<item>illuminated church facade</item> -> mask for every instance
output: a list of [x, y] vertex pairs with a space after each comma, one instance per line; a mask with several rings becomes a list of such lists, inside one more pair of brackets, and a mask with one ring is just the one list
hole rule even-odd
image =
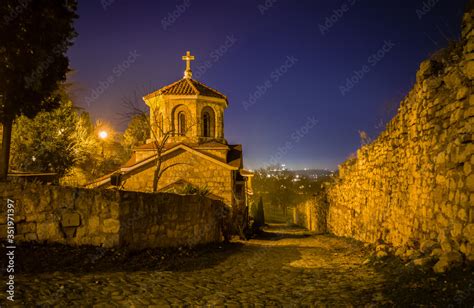
[[252, 194], [251, 181], [253, 173], [244, 169], [242, 145], [229, 145], [224, 136], [224, 112], [229, 105], [227, 96], [193, 79], [190, 62], [195, 58], [188, 53], [183, 58], [186, 62], [186, 69], [183, 78], [148, 95], [143, 98], [150, 110], [150, 121], [151, 137], [145, 144], [134, 149], [130, 160], [117, 171], [101, 178], [87, 186], [107, 188], [119, 185], [123, 190], [153, 192], [153, 180], [157, 164], [163, 172], [158, 182], [158, 191], [163, 192], [206, 191], [210, 197], [220, 199], [231, 207], [247, 205], [248, 196]]

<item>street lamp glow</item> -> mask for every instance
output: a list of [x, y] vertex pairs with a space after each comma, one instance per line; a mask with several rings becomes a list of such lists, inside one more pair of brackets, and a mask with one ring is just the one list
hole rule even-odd
[[106, 139], [108, 136], [108, 132], [103, 130], [104, 131], [100, 131], [99, 133], [99, 137], [102, 139]]

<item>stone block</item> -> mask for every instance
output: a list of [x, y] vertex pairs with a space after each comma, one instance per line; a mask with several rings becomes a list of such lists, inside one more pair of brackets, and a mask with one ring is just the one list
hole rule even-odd
[[166, 236], [169, 238], [175, 238], [176, 236], [176, 231], [169, 228], [166, 231]]
[[38, 237], [38, 240], [44, 240], [53, 241], [61, 238], [59, 231], [59, 225], [56, 223], [50, 222], [48, 223], [38, 223], [37, 226], [37, 231], [36, 233]]
[[466, 179], [466, 185], [467, 189], [471, 192], [474, 192], [474, 173], [470, 174]]
[[419, 251], [414, 249], [409, 249], [405, 252], [404, 257], [410, 259], [415, 259], [419, 257], [421, 256], [419, 255], [421, 255]]
[[462, 234], [463, 232], [463, 235], [469, 242], [474, 244], [474, 223], [471, 223], [464, 227]]
[[465, 255], [469, 255], [473, 253], [474, 253], [474, 244], [468, 243], [462, 243], [460, 247], [460, 251]]
[[468, 96], [470, 91], [468, 87], [463, 87], [459, 89], [456, 95], [456, 99], [459, 100], [461, 100], [467, 97]]
[[419, 258], [414, 260], [413, 263], [415, 266], [419, 266], [422, 267], [426, 266], [432, 262], [433, 260], [433, 258], [431, 257], [422, 257], [424, 258]]
[[377, 251], [375, 255], [376, 255], [377, 258], [384, 258], [388, 256], [388, 253], [386, 251], [382, 250], [378, 251]]
[[38, 239], [38, 237], [36, 233], [27, 233], [23, 236], [25, 237], [25, 241], [37, 241]]
[[463, 261], [462, 255], [458, 252], [448, 252], [450, 253], [443, 254], [433, 268], [434, 272], [439, 273], [444, 273], [448, 271], [457, 266], [461, 265]]
[[464, 73], [468, 78], [473, 79], [474, 79], [474, 61], [470, 61], [466, 63], [463, 68], [464, 68]]
[[67, 212], [69, 213], [63, 213], [61, 217], [61, 225], [64, 227], [76, 227], [80, 226], [81, 223], [81, 219], [79, 214], [77, 213]]
[[115, 219], [109, 218], [110, 219], [106, 219], [103, 221], [102, 230], [105, 233], [118, 233], [120, 229], [120, 223], [119, 221]]
[[435, 62], [431, 60], [424, 60], [420, 65], [420, 67], [417, 73], [417, 81], [420, 82], [424, 79], [428, 77], [433, 74], [434, 74], [435, 70]]
[[444, 77], [443, 79], [447, 86], [451, 88], [455, 88], [459, 87], [462, 83], [462, 78], [458, 72], [456, 71], [454, 71]]
[[406, 250], [404, 247], [400, 247], [398, 248], [397, 248], [395, 252], [395, 256], [400, 257], [401, 257], [405, 254]]
[[17, 224], [17, 234], [35, 233], [36, 231], [36, 223], [19, 223], [21, 224]]
[[100, 226], [100, 221], [99, 217], [93, 216], [88, 219], [87, 228], [90, 234], [94, 234], [98, 232], [99, 232]]
[[72, 238], [76, 236], [77, 227], [63, 227], [62, 230], [65, 237], [69, 239]]
[[436, 241], [432, 240], [424, 240], [426, 241], [422, 241], [420, 245], [420, 251], [423, 253], [430, 253], [438, 244]]
[[25, 222], [26, 220], [26, 216], [22, 215], [17, 215], [16, 218], [16, 223]]
[[118, 219], [120, 215], [119, 207], [115, 207], [115, 206], [110, 208], [110, 217], [114, 219]]

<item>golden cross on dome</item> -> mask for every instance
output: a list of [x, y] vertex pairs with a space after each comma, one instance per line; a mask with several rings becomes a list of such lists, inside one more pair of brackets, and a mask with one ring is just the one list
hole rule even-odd
[[186, 78], [191, 78], [192, 76], [191, 65], [191, 61], [195, 60], [195, 57], [191, 55], [190, 51], [187, 51], [186, 55], [181, 58], [183, 59], [181, 60], [186, 61], [186, 70], [184, 76]]

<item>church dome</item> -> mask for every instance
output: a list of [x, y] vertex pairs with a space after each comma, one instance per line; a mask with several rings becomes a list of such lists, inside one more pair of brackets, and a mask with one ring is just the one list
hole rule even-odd
[[144, 97], [145, 100], [148, 100], [157, 96], [163, 95], [184, 96], [194, 96], [192, 97], [200, 96], [220, 99], [224, 100], [226, 104], [228, 104], [227, 97], [218, 91], [203, 84], [193, 79], [192, 78], [191, 61], [195, 61], [195, 57], [188, 51], [182, 58], [186, 63], [186, 68], [183, 79], [177, 81], [154, 92]]
[[144, 97], [145, 99], [149, 99], [159, 95], [168, 95], [191, 96], [203, 96], [223, 99], [227, 101], [227, 97], [223, 94], [218, 91], [207, 86], [193, 79], [189, 78], [183, 78], [150, 94]]
[[228, 105], [228, 100], [226, 96], [218, 91], [205, 85], [202, 83], [193, 79], [190, 62], [196, 58], [188, 52], [183, 58], [186, 62], [186, 68], [183, 78], [148, 95], [143, 98], [145, 102], [150, 108], [150, 119], [151, 131], [150, 135], [159, 137], [164, 139], [166, 143], [178, 143], [182, 142], [196, 144], [212, 142], [216, 142], [226, 144], [227, 142], [224, 137], [224, 112]]

